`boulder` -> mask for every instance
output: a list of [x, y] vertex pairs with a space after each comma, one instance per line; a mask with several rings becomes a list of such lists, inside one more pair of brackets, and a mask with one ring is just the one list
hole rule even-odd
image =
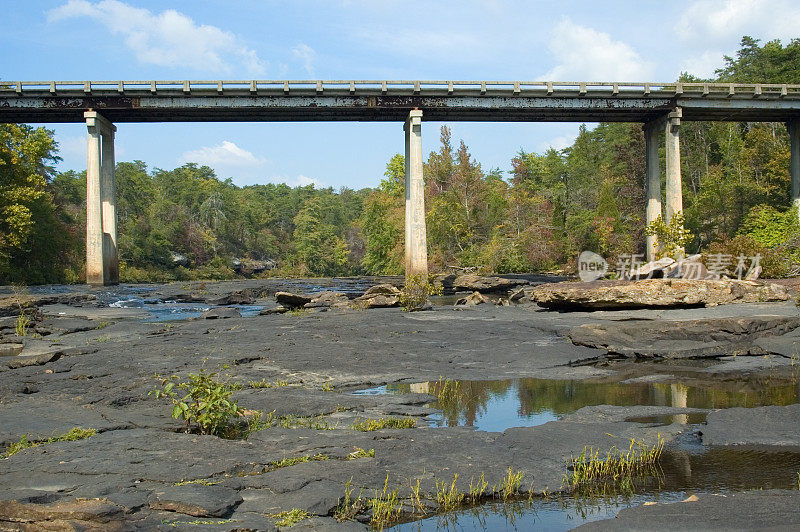
[[379, 284], [373, 286], [366, 290], [361, 298], [368, 298], [377, 295], [391, 295], [396, 296], [400, 294], [401, 290], [394, 286], [390, 284]]
[[630, 279], [636, 279], [661, 278], [665, 277], [664, 273], [664, 269], [675, 263], [675, 260], [669, 257], [664, 257], [664, 258], [654, 261], [649, 262], [628, 273], [627, 278]]
[[277, 302], [285, 307], [292, 308], [297, 308], [302, 307], [306, 304], [311, 302], [312, 298], [310, 296], [286, 292], [276, 292], [275, 297]]
[[22, 352], [25, 344], [17, 343], [4, 343], [0, 345], [0, 356], [14, 356]]
[[491, 300], [479, 292], [477, 290], [468, 296], [461, 298], [457, 300], [456, 305], [475, 306], [481, 304], [487, 303], [491, 303]]
[[397, 296], [391, 295], [376, 294], [376, 295], [369, 297], [362, 296], [357, 299], [357, 307], [368, 309], [373, 308], [386, 308], [399, 306], [399, 299]]
[[525, 289], [523, 288], [519, 288], [517, 289], [512, 291], [509, 295], [508, 300], [511, 302], [515, 302], [519, 301], [523, 299], [525, 295]]
[[349, 301], [348, 297], [344, 293], [332, 291], [323, 291], [323, 292], [312, 294], [312, 298], [310, 302], [305, 304], [304, 307], [308, 309], [313, 308], [325, 308], [346, 306]]
[[199, 318], [202, 319], [216, 319], [235, 318], [242, 317], [240, 313], [237, 309], [228, 307], [220, 307], [211, 309], [201, 314]]
[[475, 291], [483, 293], [498, 292], [506, 292], [513, 288], [522, 285], [529, 283], [525, 280], [504, 278], [492, 276], [482, 276], [475, 274], [464, 274], [457, 277], [453, 282], [454, 290]]
[[720, 304], [786, 301], [790, 299], [790, 294], [785, 287], [774, 284], [764, 284], [750, 281], [728, 280], [650, 279], [636, 281], [597, 281], [589, 283], [575, 282], [564, 282], [537, 286], [532, 290], [531, 299], [544, 308], [572, 311], [589, 310], [614, 310], [652, 308], [677, 308], [715, 306]]

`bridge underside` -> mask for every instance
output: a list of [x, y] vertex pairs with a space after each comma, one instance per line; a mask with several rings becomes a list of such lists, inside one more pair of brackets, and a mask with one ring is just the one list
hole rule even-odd
[[800, 100], [739, 98], [723, 99], [709, 99], [666, 97], [544, 96], [540, 97], [488, 96], [338, 95], [245, 95], [164, 95], [152, 96], [106, 95], [32, 95], [0, 97], [0, 122], [38, 122], [49, 123], [82, 122], [84, 110], [91, 109], [101, 113], [112, 122], [243, 122], [270, 121], [404, 121], [412, 109], [424, 110], [426, 121], [593, 122], [651, 122], [679, 106], [683, 111], [683, 121], [758, 121], [777, 122], [800, 116]]

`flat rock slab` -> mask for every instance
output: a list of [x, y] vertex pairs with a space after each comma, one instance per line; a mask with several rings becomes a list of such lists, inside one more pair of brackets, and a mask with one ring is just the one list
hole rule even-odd
[[233, 509], [241, 503], [243, 499], [237, 492], [231, 489], [219, 486], [196, 484], [188, 484], [177, 486], [169, 486], [163, 489], [156, 490], [150, 503], [150, 508], [158, 510], [165, 510], [200, 517], [211, 516], [222, 517], [231, 513]]
[[539, 305], [549, 309], [569, 311], [580, 310], [612, 310], [651, 308], [678, 308], [708, 306], [735, 303], [748, 303], [778, 301], [787, 301], [791, 297], [789, 292], [784, 286], [747, 281], [725, 280], [650, 279], [636, 281], [620, 281], [566, 282], [536, 286], [532, 292], [531, 299]]
[[800, 404], [785, 406], [770, 406], [754, 408], [732, 408], [709, 413], [707, 417], [707, 426], [703, 428], [703, 443], [710, 446], [733, 445], [759, 445], [789, 447], [800, 447]]
[[616, 518], [588, 523], [574, 529], [582, 531], [617, 531], [624, 530], [649, 531], [680, 530], [724, 531], [737, 530], [797, 530], [800, 526], [800, 491], [768, 490], [766, 491], [754, 491], [722, 495], [700, 494], [697, 501], [639, 506], [621, 510]]
[[645, 323], [627, 322], [614, 322], [586, 324], [570, 329], [569, 338], [577, 345], [606, 349], [610, 352], [632, 357], [663, 357], [670, 358], [693, 357], [715, 357], [726, 355], [748, 354], [756, 340], [763, 337], [777, 337], [800, 328], [800, 317], [774, 316], [751, 316], [745, 317], [671, 321], [649, 321]]

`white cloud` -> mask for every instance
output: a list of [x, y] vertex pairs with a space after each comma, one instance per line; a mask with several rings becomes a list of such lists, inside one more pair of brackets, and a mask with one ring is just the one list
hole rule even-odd
[[175, 10], [168, 10], [155, 14], [146, 9], [138, 8], [116, 0], [105, 0], [95, 3], [84, 0], [69, 0], [68, 2], [48, 12], [48, 21], [52, 22], [61, 20], [77, 18], [89, 18], [105, 26], [112, 35], [122, 36], [125, 44], [135, 55], [141, 63], [169, 67], [187, 67], [203, 72], [226, 74], [243, 71], [250, 75], [263, 75], [266, 69], [265, 64], [253, 50], [244, 45], [236, 35], [214, 26], [195, 23], [192, 19]]
[[274, 176], [268, 179], [271, 183], [284, 183], [292, 187], [314, 185], [314, 187], [318, 189], [325, 188], [328, 186], [323, 182], [315, 178], [310, 178], [300, 173], [296, 178], [291, 178], [284, 176]]
[[724, 46], [732, 49], [744, 34], [763, 39], [790, 39], [797, 36], [797, 29], [800, 24], [800, 4], [795, 0], [695, 0], [684, 12], [675, 28], [676, 33], [683, 41], [698, 44], [708, 48]]
[[543, 79], [558, 81], [639, 81], [650, 79], [653, 73], [653, 64], [643, 60], [637, 52], [626, 43], [612, 40], [611, 35], [573, 23], [570, 19], [566, 18], [554, 27], [551, 37], [550, 49], [558, 64], [543, 76]]
[[537, 153], [543, 153], [552, 148], [556, 150], [560, 150], [572, 146], [577, 136], [577, 133], [573, 134], [569, 134], [558, 136], [541, 143], [537, 147]]
[[[725, 53], [721, 51], [707, 51], [697, 55], [693, 56], [681, 62], [679, 71], [688, 73], [701, 78], [715, 78], [715, 70], [723, 66], [723, 57]], [[677, 77], [678, 73], [674, 75]]]
[[257, 157], [251, 152], [239, 147], [235, 143], [228, 141], [223, 141], [221, 144], [213, 147], [203, 147], [199, 149], [188, 151], [182, 154], [179, 160], [181, 164], [192, 162], [210, 166], [216, 169], [243, 168], [249, 168], [262, 166], [267, 162], [266, 159]]
[[303, 43], [299, 43], [292, 51], [295, 58], [302, 62], [307, 73], [312, 79], [315, 77], [314, 61], [317, 55], [314, 49]]

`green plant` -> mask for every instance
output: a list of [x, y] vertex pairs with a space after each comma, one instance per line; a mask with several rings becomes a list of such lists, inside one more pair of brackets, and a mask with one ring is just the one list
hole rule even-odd
[[279, 461], [274, 461], [267, 464], [268, 469], [271, 470], [293, 466], [302, 463], [306, 463], [314, 461], [325, 461], [330, 459], [329, 456], [319, 453], [315, 455], [308, 455], [286, 458]]
[[470, 502], [475, 503], [479, 501], [483, 497], [488, 484], [485, 478], [485, 474], [482, 472], [480, 476], [476, 482], [473, 478], [470, 479], [469, 492], [469, 496]]
[[572, 459], [564, 478], [564, 483], [574, 489], [602, 481], [625, 487], [631, 485], [633, 476], [647, 474], [658, 462], [663, 450], [664, 442], [660, 436], [654, 445], [650, 446], [643, 442], [631, 439], [629, 449], [624, 452], [613, 446], [605, 456], [601, 458], [599, 451], [585, 447], [579, 456]]
[[413, 418], [408, 416], [403, 418], [387, 418], [373, 419], [369, 418], [363, 421], [355, 420], [351, 426], [351, 430], [366, 432], [379, 430], [387, 428], [394, 429], [401, 429], [414, 428], [416, 425], [416, 420]]
[[386, 526], [398, 518], [402, 509], [402, 503], [398, 497], [398, 492], [397, 488], [391, 491], [388, 490], [388, 484], [389, 476], [387, 473], [382, 492], [375, 491], [374, 497], [370, 498], [367, 503], [372, 511], [372, 516], [370, 525], [381, 530]]
[[311, 518], [311, 516], [307, 511], [296, 508], [290, 510], [274, 514], [270, 514], [270, 517], [276, 519], [276, 526], [281, 527], [291, 527], [303, 520]]
[[[216, 373], [208, 373], [201, 368], [199, 374], [189, 374], [189, 381], [181, 381], [177, 375], [161, 379], [162, 389], [155, 389], [149, 393], [157, 398], [167, 397], [172, 401], [173, 407], [171, 415], [176, 419], [184, 419], [188, 429], [192, 424], [196, 424], [202, 434], [209, 434], [222, 435], [232, 424], [232, 420], [243, 415], [245, 411], [230, 399], [232, 391], [229, 385], [215, 380]], [[183, 390], [185, 394], [181, 398], [175, 389]]]
[[504, 501], [506, 501], [519, 493], [519, 488], [525, 473], [519, 471], [515, 473], [511, 467], [509, 467], [507, 476], [503, 479], [502, 490], [502, 497]]
[[645, 233], [656, 237], [659, 245], [659, 258], [668, 256], [677, 259], [683, 256], [685, 248], [692, 240], [693, 236], [689, 230], [685, 229], [685, 219], [683, 213], [678, 213], [674, 214], [668, 223], [663, 220], [661, 216], [649, 223], [645, 229]]
[[358, 447], [355, 447], [356, 450], [348, 454], [347, 460], [352, 460], [360, 458], [375, 458], [375, 450], [373, 449], [366, 450]]
[[425, 507], [422, 503], [422, 498], [420, 494], [420, 479], [416, 479], [416, 484], [410, 484], [411, 494], [411, 500], [412, 506], [416, 512], [424, 514], [428, 512], [425, 511]]
[[335, 391], [333, 386], [328, 382], [326, 382], [322, 384], [321, 389], [322, 391], [331, 392]]
[[447, 511], [454, 510], [462, 504], [466, 498], [466, 494], [460, 491], [456, 486], [458, 474], [455, 474], [448, 488], [448, 483], [444, 481], [436, 481], [436, 500], [442, 510]]
[[213, 481], [206, 479], [195, 479], [193, 480], [182, 480], [174, 484], [174, 486], [195, 485], [211, 486], [215, 485], [219, 483], [218, 481]]
[[428, 301], [430, 295], [440, 295], [444, 292], [442, 285], [431, 278], [423, 274], [411, 274], [406, 277], [405, 284], [398, 297], [399, 302], [404, 310], [409, 311], [417, 310], [423, 308]]
[[22, 435], [19, 441], [11, 444], [4, 453], [0, 454], [0, 459], [9, 457], [25, 449], [58, 442], [76, 441], [88, 438], [98, 433], [95, 429], [85, 429], [78, 427], [74, 427], [67, 432], [58, 436], [54, 436], [46, 440], [28, 440], [26, 435]]
[[345, 483], [345, 491], [344, 495], [340, 500], [334, 512], [334, 517], [339, 521], [343, 521], [352, 519], [360, 512], [364, 509], [364, 504], [362, 500], [363, 489], [360, 490], [358, 497], [353, 498], [352, 477]]
[[16, 320], [15, 325], [15, 332], [16, 336], [21, 337], [27, 336], [28, 327], [31, 321], [23, 311], [21, 311]]

